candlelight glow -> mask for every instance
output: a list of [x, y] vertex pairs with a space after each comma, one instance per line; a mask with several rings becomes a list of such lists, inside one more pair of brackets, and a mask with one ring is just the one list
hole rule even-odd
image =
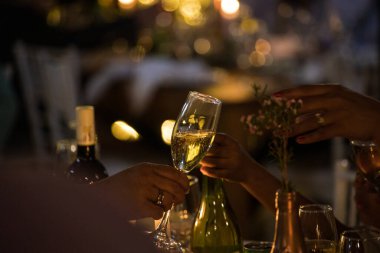
[[125, 122], [123, 121], [116, 121], [112, 124], [111, 129], [112, 135], [117, 139], [123, 141], [135, 141], [139, 139], [140, 137], [139, 133], [132, 127]]
[[162, 123], [161, 128], [161, 135], [164, 142], [165, 143], [169, 145], [171, 144], [171, 138], [173, 129], [175, 124], [175, 120], [166, 120]]
[[128, 10], [134, 8], [134, 7], [136, 4], [136, 0], [118, 0], [118, 4], [121, 9]]
[[222, 0], [221, 3], [221, 13], [223, 17], [228, 18], [234, 18], [238, 15], [240, 7], [240, 4], [238, 0]]

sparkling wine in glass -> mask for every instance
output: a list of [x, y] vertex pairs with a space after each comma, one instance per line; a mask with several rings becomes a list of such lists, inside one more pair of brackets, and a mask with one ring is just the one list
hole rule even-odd
[[336, 225], [332, 207], [328, 205], [318, 204], [300, 205], [299, 212], [300, 222], [304, 236], [307, 252], [312, 253], [336, 253], [337, 249], [337, 242], [338, 238]]
[[[215, 136], [222, 104], [220, 100], [211, 96], [194, 91], [190, 91], [173, 128], [171, 140], [171, 153], [174, 167], [179, 170], [188, 173], [197, 166], [201, 160], [206, 154], [211, 146]], [[183, 252], [180, 243], [171, 238], [167, 225], [171, 209], [165, 212], [160, 224], [156, 230], [152, 232], [154, 244], [160, 249], [170, 252]]]
[[363, 173], [366, 179], [372, 183], [373, 183], [377, 190], [379, 191], [380, 185], [380, 150], [375, 143], [371, 142], [359, 141], [351, 141], [351, 145], [353, 149], [355, 162], [357, 167], [361, 173]]

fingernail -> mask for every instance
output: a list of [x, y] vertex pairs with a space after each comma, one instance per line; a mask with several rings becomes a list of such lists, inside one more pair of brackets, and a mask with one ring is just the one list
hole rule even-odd
[[300, 136], [296, 138], [296, 142], [299, 143], [304, 143], [306, 139], [304, 136]]

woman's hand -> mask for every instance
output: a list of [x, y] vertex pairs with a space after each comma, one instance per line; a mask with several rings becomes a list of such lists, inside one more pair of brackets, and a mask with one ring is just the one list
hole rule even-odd
[[201, 170], [202, 173], [207, 176], [217, 178], [223, 178], [229, 181], [241, 183], [247, 178], [248, 171], [254, 162], [256, 163], [240, 144], [236, 140], [229, 136], [224, 134], [218, 133], [215, 137], [213, 144], [206, 156], [202, 160], [200, 163], [202, 165]]
[[[121, 205], [125, 205], [127, 209], [131, 212], [132, 219], [151, 217], [158, 219], [162, 217], [163, 212], [171, 208], [172, 204], [176, 204], [180, 203], [184, 200], [185, 195], [189, 188], [189, 183], [186, 175], [172, 167], [167, 165], [154, 164], [150, 163], [142, 163], [127, 169], [119, 173], [109, 177], [95, 184], [97, 188], [101, 188], [111, 194], [113, 201], [119, 201]], [[163, 195], [162, 204], [157, 203], [160, 193]]]
[[311, 143], [336, 137], [344, 137], [353, 140], [359, 140], [366, 141], [371, 140], [380, 143], [380, 133], [378, 130], [380, 126], [380, 102], [374, 99], [355, 92], [340, 85], [307, 85], [280, 91], [273, 95], [290, 99], [294, 98], [303, 100], [303, 105], [299, 112], [299, 115], [293, 128], [292, 136], [297, 136], [297, 142], [302, 144]]

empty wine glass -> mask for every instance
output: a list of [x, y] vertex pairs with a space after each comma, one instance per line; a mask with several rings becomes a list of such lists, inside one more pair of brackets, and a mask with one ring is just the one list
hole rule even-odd
[[[173, 128], [171, 140], [171, 154], [173, 162], [175, 168], [186, 173], [195, 168], [208, 151], [212, 144], [216, 131], [222, 104], [220, 100], [211, 96], [194, 91], [190, 91]], [[167, 226], [171, 209], [165, 212], [160, 224], [156, 230], [152, 232], [153, 240], [154, 244], [160, 249], [170, 252], [183, 252], [180, 243], [171, 238]]]
[[339, 245], [339, 253], [371, 253], [380, 252], [380, 230], [373, 228], [368, 228], [364, 227], [362, 228], [358, 228], [350, 230], [343, 231], [340, 238]]
[[182, 203], [173, 207], [170, 217], [170, 225], [171, 235], [173, 239], [180, 243], [184, 252], [190, 252], [190, 245], [191, 230], [196, 214], [199, 208], [200, 200], [201, 196], [200, 191], [199, 181], [197, 177], [192, 175], [188, 175], [190, 187], [189, 193], [185, 197], [185, 201]]
[[56, 153], [55, 157], [53, 175], [60, 177], [64, 177], [67, 169], [71, 163], [75, 160], [77, 147], [75, 139], [61, 139], [56, 142]]
[[315, 253], [320, 252], [324, 252], [335, 253], [337, 248], [337, 242], [338, 238], [336, 225], [332, 207], [328, 205], [318, 204], [309, 204], [300, 206], [299, 211], [300, 222], [304, 236], [307, 252], [311, 252]]

